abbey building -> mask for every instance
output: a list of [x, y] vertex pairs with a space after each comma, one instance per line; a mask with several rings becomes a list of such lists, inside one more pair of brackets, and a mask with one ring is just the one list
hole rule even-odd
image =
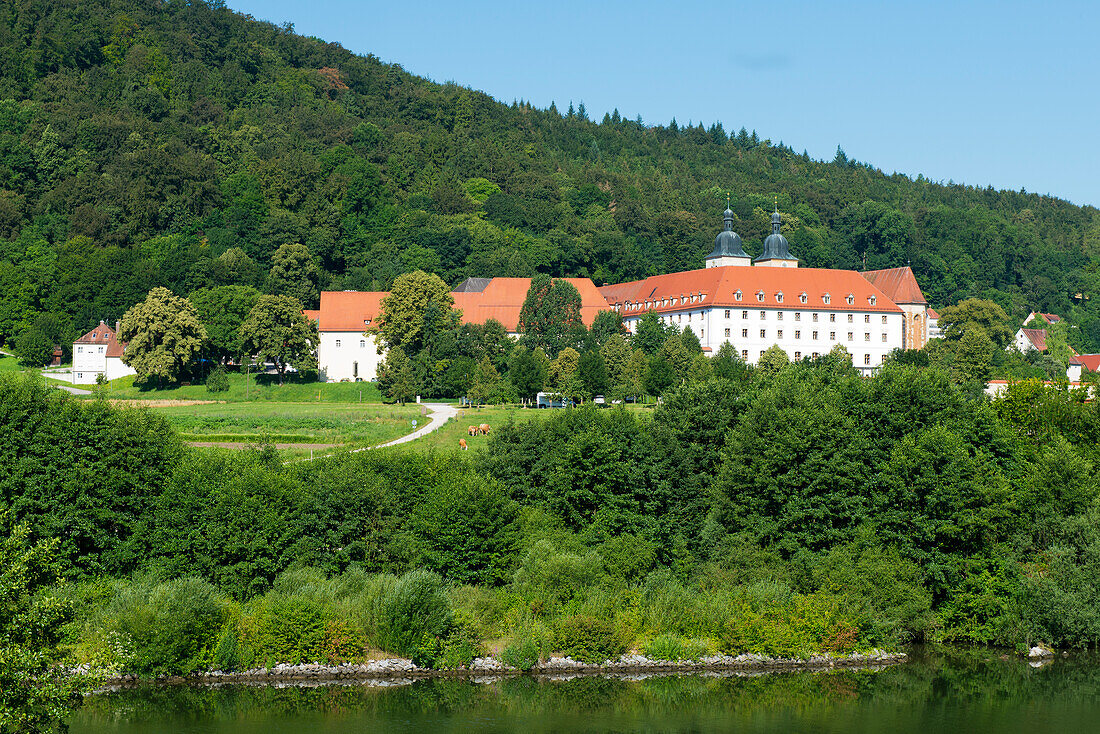
[[[746, 363], [755, 364], [769, 346], [778, 345], [794, 360], [824, 355], [840, 344], [850, 353], [854, 366], [870, 374], [894, 349], [921, 349], [928, 340], [931, 311], [909, 266], [861, 273], [853, 270], [802, 268], [781, 231], [781, 217], [777, 210], [772, 217], [772, 231], [755, 259], [745, 252], [740, 236], [733, 231], [733, 212], [726, 208], [723, 227], [703, 268], [599, 287], [587, 278], [569, 278], [582, 297], [582, 320], [590, 326], [599, 310], [612, 309], [620, 314], [628, 331], [634, 331], [641, 316], [652, 310], [666, 323], [695, 332], [706, 354], [714, 354], [727, 340]], [[323, 292], [319, 310], [306, 313], [319, 324], [318, 369], [323, 380], [374, 380], [382, 357], [373, 328], [380, 314], [384, 292]], [[526, 278], [466, 278], [452, 293], [463, 322], [481, 324], [491, 318], [501, 322], [509, 333], [517, 337], [519, 314], [531, 280]]]
[[600, 292], [611, 307], [621, 314], [627, 329], [633, 331], [642, 315], [652, 310], [666, 323], [693, 330], [707, 353], [713, 353], [727, 340], [747, 363], [754, 364], [770, 346], [778, 345], [793, 359], [822, 356], [840, 344], [849, 352], [854, 365], [867, 373], [879, 366], [895, 349], [922, 348], [928, 339], [928, 305], [909, 267], [863, 273], [847, 270], [801, 268], [780, 230], [781, 218], [777, 211], [772, 217], [772, 233], [765, 239], [762, 253], [754, 259], [744, 251], [740, 237], [732, 231], [733, 211], [724, 211], [725, 224], [703, 269], [650, 277], [643, 280], [601, 287]]

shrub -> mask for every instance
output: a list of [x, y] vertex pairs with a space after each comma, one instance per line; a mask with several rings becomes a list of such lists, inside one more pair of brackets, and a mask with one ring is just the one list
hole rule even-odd
[[186, 578], [159, 584], [135, 583], [122, 588], [103, 612], [103, 626], [111, 633], [122, 635], [129, 641], [131, 669], [137, 673], [154, 675], [171, 674], [185, 674], [206, 668], [226, 617], [226, 604], [215, 588], [207, 582], [198, 579]]
[[620, 655], [626, 650], [626, 645], [619, 633], [611, 623], [592, 617], [577, 615], [563, 619], [558, 625], [555, 636], [555, 644], [559, 651], [572, 658], [587, 663], [600, 663]]
[[697, 660], [712, 651], [707, 640], [696, 638], [685, 638], [672, 634], [662, 634], [649, 642], [643, 647], [643, 651], [649, 658], [668, 661], [687, 660]]
[[297, 664], [304, 661], [317, 661], [323, 659], [326, 648], [326, 634], [332, 615], [319, 601], [299, 596], [277, 597], [265, 601], [257, 616], [256, 623], [255, 654], [261, 659]]
[[212, 393], [225, 392], [229, 391], [229, 381], [228, 374], [224, 367], [219, 365], [213, 370], [208, 375], [205, 382], [207, 391]]
[[516, 637], [504, 647], [501, 653], [501, 659], [504, 663], [520, 670], [528, 671], [541, 661], [542, 657], [538, 643], [530, 637]]
[[729, 654], [745, 652], [784, 657], [804, 657], [818, 652], [846, 653], [854, 649], [859, 640], [859, 628], [850, 617], [841, 612], [839, 601], [834, 597], [824, 594], [796, 595], [790, 603], [754, 607], [747, 599], [742, 599], [722, 630], [719, 642], [723, 652]]
[[422, 645], [425, 636], [442, 638], [449, 633], [453, 625], [453, 614], [445, 593], [446, 587], [442, 578], [436, 574], [425, 571], [413, 571], [402, 576], [382, 598], [377, 623], [377, 642], [382, 649], [404, 655], [410, 655]]

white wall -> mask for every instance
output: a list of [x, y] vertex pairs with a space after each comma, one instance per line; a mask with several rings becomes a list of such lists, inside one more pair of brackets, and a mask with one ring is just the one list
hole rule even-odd
[[360, 332], [320, 332], [320, 343], [318, 347], [319, 380], [330, 382], [362, 380], [371, 382], [377, 378], [378, 368], [383, 358], [379, 353], [375, 335], [365, 336]]
[[108, 380], [114, 380], [119, 378], [136, 374], [136, 370], [129, 366], [123, 363], [121, 357], [110, 357], [106, 359], [105, 369]]
[[71, 375], [74, 384], [94, 384], [98, 374], [106, 373], [106, 342], [96, 344], [73, 344], [73, 361]]
[[[704, 347], [715, 353], [725, 341], [729, 341], [739, 355], [749, 364], [756, 364], [765, 349], [777, 344], [794, 360], [818, 354], [823, 356], [839, 343], [852, 355], [853, 366], [868, 373], [881, 365], [887, 355], [903, 346], [904, 313], [818, 311], [797, 309], [756, 308], [746, 305], [742, 307], [711, 307], [661, 315], [665, 323], [673, 323], [682, 330], [690, 327]], [[640, 316], [631, 315], [623, 320], [632, 333]]]

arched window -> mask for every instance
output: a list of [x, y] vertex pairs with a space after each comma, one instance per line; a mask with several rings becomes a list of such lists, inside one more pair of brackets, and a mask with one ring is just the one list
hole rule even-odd
[[782, 291], [778, 291], [776, 295], [776, 301], [779, 303], [783, 303], [784, 297], [784, 295]]
[[736, 301], [741, 301], [743, 296], [743, 292], [739, 289], [735, 292], [734, 296]]
[[808, 299], [808, 296], [806, 292], [802, 292], [799, 296], [799, 301], [803, 304], [807, 303]]
[[831, 301], [831, 296], [830, 294], [826, 292], [823, 296], [823, 302], [828, 305]]
[[763, 291], [761, 290], [756, 293], [756, 295], [758, 302], [763, 302], [764, 300], [765, 295]]

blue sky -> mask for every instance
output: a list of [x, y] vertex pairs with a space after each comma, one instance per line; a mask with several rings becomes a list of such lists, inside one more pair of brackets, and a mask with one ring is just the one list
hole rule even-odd
[[522, 98], [540, 107], [583, 102], [591, 118], [618, 107], [621, 114], [650, 123], [720, 121], [728, 131], [744, 127], [818, 158], [832, 158], [839, 144], [849, 156], [884, 169], [969, 184], [1053, 194], [1080, 204], [1100, 205], [1100, 57], [1095, 36], [1100, 29], [1100, 3], [944, 2], [903, 3], [885, 2], [548, 2], [536, 4], [475, 2], [305, 2], [289, 0], [227, 0], [230, 8], [279, 24], [293, 22], [296, 32], [337, 42], [357, 53], [369, 53], [439, 82], [451, 81], [485, 92], [506, 103]]

